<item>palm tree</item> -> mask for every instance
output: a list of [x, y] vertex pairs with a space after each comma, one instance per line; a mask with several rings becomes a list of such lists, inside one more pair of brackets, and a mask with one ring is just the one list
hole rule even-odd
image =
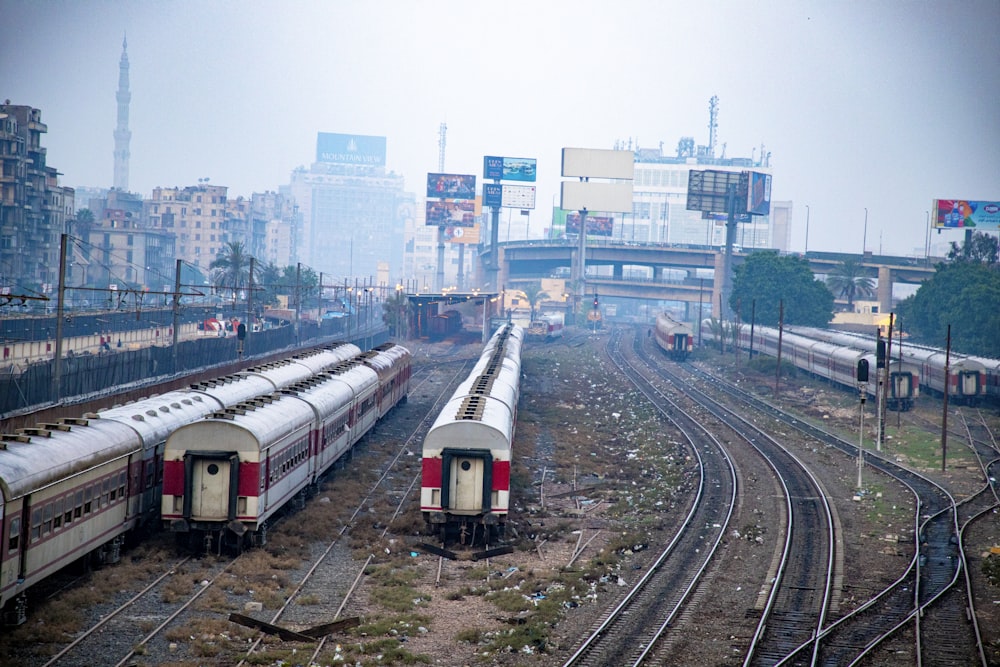
[[534, 282], [521, 286], [520, 290], [524, 295], [529, 304], [530, 312], [530, 318], [533, 322], [535, 318], [537, 304], [544, 299], [549, 298], [548, 293], [542, 290], [540, 282]]
[[837, 297], [846, 297], [848, 304], [848, 310], [853, 311], [854, 299], [859, 298], [871, 298], [875, 293], [875, 281], [863, 273], [864, 269], [860, 261], [853, 259], [845, 259], [827, 278], [827, 284]]
[[[218, 288], [233, 290], [233, 304], [235, 308], [239, 291], [250, 286], [251, 281], [250, 270], [252, 256], [247, 253], [244, 243], [239, 241], [232, 241], [227, 243], [222, 252], [218, 254], [209, 267], [212, 271], [213, 284]], [[257, 277], [258, 270], [255, 268], [254, 282], [258, 282]]]

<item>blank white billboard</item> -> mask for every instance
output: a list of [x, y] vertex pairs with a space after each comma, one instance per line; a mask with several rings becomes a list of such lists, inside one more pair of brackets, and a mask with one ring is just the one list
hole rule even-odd
[[631, 181], [623, 183], [585, 182], [566, 181], [561, 183], [561, 208], [565, 210], [583, 210], [599, 212], [631, 212], [633, 208], [633, 190]]
[[633, 180], [635, 156], [632, 151], [600, 149], [562, 148], [562, 177], [569, 177], [621, 179]]

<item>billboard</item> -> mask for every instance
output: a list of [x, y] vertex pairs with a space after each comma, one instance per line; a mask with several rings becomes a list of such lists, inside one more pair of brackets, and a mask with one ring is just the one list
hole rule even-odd
[[444, 227], [452, 226], [471, 227], [476, 223], [475, 201], [471, 200], [459, 200], [449, 201], [426, 201], [426, 225]]
[[446, 242], [457, 244], [461, 244], [478, 245], [480, 238], [480, 225], [476, 224], [470, 227], [454, 226], [448, 226], [444, 227], [444, 237]]
[[[586, 219], [586, 225], [587, 235], [592, 236], [599, 236], [612, 237], [614, 218], [603, 216], [592, 216], [588, 215]], [[579, 234], [580, 230], [580, 214], [576, 213], [571, 213], [566, 215], [566, 234]]]
[[317, 162], [324, 162], [372, 166], [385, 166], [386, 160], [386, 138], [379, 136], [339, 134], [320, 132], [317, 139]]
[[1000, 202], [992, 202], [969, 200], [933, 200], [933, 215], [934, 227], [951, 229], [960, 228], [967, 228], [987, 232], [1000, 232]]
[[609, 183], [594, 181], [562, 181], [561, 186], [561, 208], [569, 210], [583, 210], [609, 212], [631, 212], [633, 208], [633, 185], [631, 181]]
[[770, 209], [771, 185], [771, 175], [758, 172], [749, 172], [747, 211], [750, 215], [769, 215]]
[[536, 162], [535, 158], [514, 158], [494, 156], [484, 156], [484, 178], [494, 180], [509, 180], [527, 182], [536, 182]]
[[526, 186], [489, 183], [483, 183], [483, 206], [525, 209], [535, 209], [536, 186]]
[[471, 175], [432, 173], [428, 173], [426, 197], [431, 198], [464, 199], [475, 199], [476, 175]]
[[600, 178], [633, 180], [635, 156], [634, 151], [622, 150], [569, 148], [562, 148], [562, 177]]
[[735, 197], [735, 211], [737, 215], [746, 213], [746, 205], [748, 201], [749, 177], [747, 172], [737, 172], [713, 170], [705, 170], [701, 171], [691, 170], [689, 174], [686, 210], [692, 210], [714, 212], [727, 212], [727, 194], [732, 186]]

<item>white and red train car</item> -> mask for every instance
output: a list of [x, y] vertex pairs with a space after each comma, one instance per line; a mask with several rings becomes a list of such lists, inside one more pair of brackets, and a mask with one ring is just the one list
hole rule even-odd
[[[877, 389], [875, 352], [851, 346], [813, 338], [791, 331], [781, 331], [781, 357], [782, 361], [850, 390], [858, 390], [857, 376], [858, 362], [867, 360], [870, 371], [870, 381], [862, 387], [868, 395], [875, 397]], [[901, 362], [893, 359], [888, 366], [889, 371], [886, 404], [890, 410], [908, 411], [919, 394], [920, 378], [920, 369], [918, 365], [905, 361]], [[740, 349], [747, 350], [753, 349], [754, 353], [775, 357], [778, 353], [779, 330], [771, 327], [755, 325], [751, 344], [750, 326], [743, 325], [740, 329], [738, 339]], [[710, 321], [703, 324], [703, 335], [714, 339], [716, 332]]]
[[[901, 343], [894, 339], [891, 345], [891, 356], [897, 364], [900, 355], [904, 364], [918, 369], [921, 386], [934, 395], [943, 396], [946, 386], [950, 400], [958, 404], [977, 405], [989, 395], [989, 361], [983, 358], [953, 353], [949, 357], [944, 350], [905, 341]], [[875, 336], [863, 336], [856, 333], [806, 327], [794, 327], [795, 332], [810, 338], [873, 352], [877, 345]]]
[[266, 543], [268, 523], [294, 499], [302, 500], [316, 489], [320, 479], [370, 428], [408, 393], [411, 365], [411, 354], [399, 345], [387, 344], [276, 393], [247, 401], [175, 430], [167, 440], [164, 455], [164, 477], [161, 517], [165, 528], [176, 533], [179, 540], [192, 548], [242, 548]]
[[421, 510], [427, 525], [445, 541], [451, 536], [457, 536], [463, 544], [488, 543], [503, 538], [510, 504], [510, 478], [512, 445], [516, 424], [524, 330], [519, 326], [508, 323], [498, 329], [488, 342], [472, 372], [457, 388], [424, 438], [422, 458]]
[[694, 341], [693, 329], [689, 324], [675, 320], [669, 314], [661, 313], [656, 317], [655, 336], [657, 345], [672, 359], [682, 361], [692, 352]]
[[44, 424], [0, 436], [0, 544], [6, 545], [0, 555], [0, 606], [5, 624], [19, 625], [27, 619], [28, 593], [32, 586], [69, 564], [85, 558], [99, 564], [116, 562], [128, 535], [138, 529], [157, 525], [161, 503], [165, 441], [172, 432], [211, 413], [262, 395], [267, 395], [308, 378], [320, 370], [361, 354], [359, 347], [349, 344], [338, 345], [198, 384], [186, 389], [161, 394], [54, 424]]

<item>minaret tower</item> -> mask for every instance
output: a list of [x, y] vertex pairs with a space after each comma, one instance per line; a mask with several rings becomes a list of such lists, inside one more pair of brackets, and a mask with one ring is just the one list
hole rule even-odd
[[127, 36], [123, 40], [123, 51], [120, 61], [119, 86], [116, 94], [117, 106], [117, 124], [114, 134], [114, 175], [113, 188], [123, 191], [128, 191], [129, 169], [130, 152], [129, 148], [131, 133], [128, 128], [129, 110], [131, 95], [129, 88], [129, 63], [127, 53]]

